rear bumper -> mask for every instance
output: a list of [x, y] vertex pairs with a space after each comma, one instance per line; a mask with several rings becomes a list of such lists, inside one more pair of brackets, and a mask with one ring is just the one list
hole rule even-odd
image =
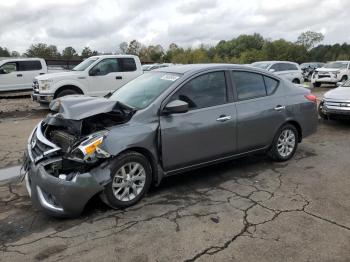
[[36, 165], [30, 161], [28, 168], [29, 168], [25, 178], [27, 191], [30, 196], [32, 201], [35, 206], [43, 210], [50, 215], [58, 217], [74, 217], [79, 215], [83, 210], [87, 202], [97, 193], [103, 190], [103, 188], [90, 173], [78, 173], [69, 181], [54, 176], [45, 170], [45, 166], [53, 162], [57, 160], [46, 161]]

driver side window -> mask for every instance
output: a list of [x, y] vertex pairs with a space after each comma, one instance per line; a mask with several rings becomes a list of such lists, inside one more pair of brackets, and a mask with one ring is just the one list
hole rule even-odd
[[223, 71], [218, 71], [204, 74], [197, 77], [193, 79], [188, 82], [183, 86], [171, 97], [170, 101], [181, 100], [187, 102], [190, 110], [197, 109], [219, 105], [227, 103], [226, 84], [225, 75]]
[[15, 62], [8, 62], [10, 63], [6, 63], [0, 67], [0, 71], [1, 71], [6, 74], [16, 71], [18, 71], [17, 68], [17, 63]]
[[101, 76], [106, 75], [112, 72], [119, 72], [119, 67], [117, 59], [113, 58], [108, 58], [103, 60], [93, 67], [92, 71], [96, 72], [95, 76]]

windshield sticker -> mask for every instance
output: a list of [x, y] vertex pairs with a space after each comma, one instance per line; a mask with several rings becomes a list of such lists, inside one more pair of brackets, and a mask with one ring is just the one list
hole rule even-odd
[[173, 81], [173, 82], [177, 80], [179, 77], [180, 76], [172, 75], [163, 75], [165, 76], [161, 77], [162, 80]]

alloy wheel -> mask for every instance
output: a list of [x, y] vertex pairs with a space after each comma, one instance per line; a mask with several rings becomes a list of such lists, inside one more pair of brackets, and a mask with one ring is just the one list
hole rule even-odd
[[277, 149], [279, 153], [282, 157], [288, 157], [293, 151], [295, 147], [296, 143], [296, 139], [295, 135], [293, 131], [289, 129], [286, 129], [282, 131], [278, 139], [277, 145]]

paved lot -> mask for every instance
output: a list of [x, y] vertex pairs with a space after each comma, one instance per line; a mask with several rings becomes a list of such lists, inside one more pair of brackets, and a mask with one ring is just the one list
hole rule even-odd
[[[349, 167], [350, 145], [350, 123], [321, 120], [317, 134], [304, 140], [294, 158], [286, 163], [274, 163], [262, 156], [249, 157], [199, 170], [164, 180], [160, 187], [152, 190], [145, 199], [135, 206], [124, 210], [112, 210], [103, 205], [97, 198], [90, 202], [83, 215], [79, 219], [69, 220], [58, 220], [46, 216], [32, 207], [22, 184], [8, 183], [0, 183], [0, 261], [40, 260], [51, 261], [65, 260], [74, 261], [287, 261], [350, 261], [350, 189]], [[0, 124], [1, 146], [6, 144], [1, 140], [13, 141], [7, 152], [16, 151], [25, 140], [28, 132], [39, 118], [19, 120], [7, 119]], [[13, 131], [16, 120], [21, 131]], [[6, 139], [13, 134], [14, 139]]]

